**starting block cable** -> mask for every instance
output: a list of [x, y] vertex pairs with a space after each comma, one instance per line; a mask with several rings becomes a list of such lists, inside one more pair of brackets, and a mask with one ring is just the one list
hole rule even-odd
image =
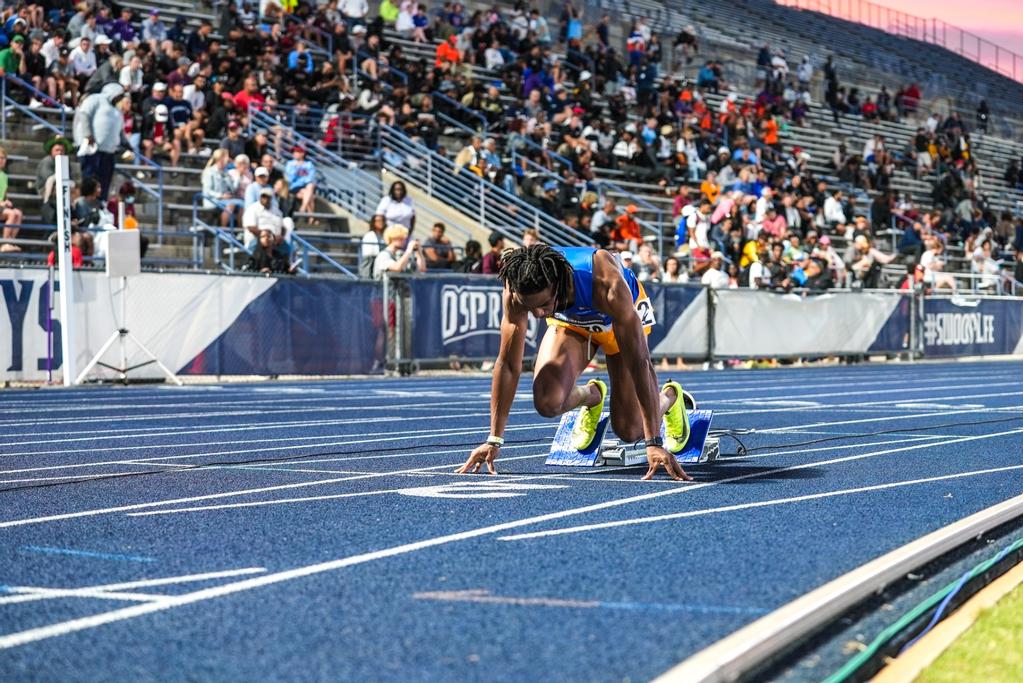
[[[98, 481], [238, 466], [284, 463], [322, 457], [363, 455], [402, 452], [414, 453], [419, 449], [454, 448], [472, 448], [479, 445], [479, 440], [470, 442], [421, 444], [368, 449], [320, 452], [300, 455], [213, 462], [162, 468], [145, 471], [99, 475], [64, 481], [43, 482], [0, 488], [0, 493], [82, 484]], [[1023, 414], [1008, 417], [966, 422], [943, 423], [935, 425], [882, 430], [857, 434], [834, 435], [799, 442], [747, 447], [739, 437], [760, 434], [772, 433], [753, 428], [711, 429], [709, 437], [729, 437], [738, 443], [737, 454], [723, 458], [741, 457], [753, 452], [785, 449], [839, 440], [853, 440], [889, 434], [991, 424], [1023, 420]], [[550, 439], [546, 437], [507, 442], [506, 446], [520, 446], [544, 443], [549, 445]], [[125, 464], [141, 464], [129, 459]]]

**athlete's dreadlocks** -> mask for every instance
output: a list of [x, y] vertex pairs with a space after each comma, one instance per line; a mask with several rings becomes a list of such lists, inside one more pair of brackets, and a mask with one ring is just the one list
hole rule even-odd
[[500, 279], [506, 283], [512, 292], [527, 296], [540, 292], [553, 285], [555, 296], [560, 298], [566, 296], [571, 287], [572, 267], [561, 253], [545, 244], [536, 244], [528, 247], [506, 250], [503, 255], [499, 275]]

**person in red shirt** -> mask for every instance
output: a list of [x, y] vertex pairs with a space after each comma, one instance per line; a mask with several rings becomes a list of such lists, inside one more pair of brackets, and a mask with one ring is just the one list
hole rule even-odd
[[501, 267], [501, 259], [505, 244], [503, 236], [499, 233], [495, 231], [489, 235], [488, 240], [491, 247], [490, 251], [484, 255], [482, 262], [482, 273], [487, 274], [499, 274]]
[[234, 95], [235, 109], [247, 115], [250, 103], [260, 105], [265, 102], [265, 96], [259, 92], [258, 83], [255, 77], [250, 75], [245, 79], [243, 89]]

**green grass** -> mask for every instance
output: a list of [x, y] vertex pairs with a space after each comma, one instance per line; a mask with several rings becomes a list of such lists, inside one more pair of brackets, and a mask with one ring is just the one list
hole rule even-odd
[[928, 668], [917, 679], [917, 683], [1023, 683], [1023, 584], [1001, 600], [993, 607], [984, 611], [970, 629], [965, 633]]

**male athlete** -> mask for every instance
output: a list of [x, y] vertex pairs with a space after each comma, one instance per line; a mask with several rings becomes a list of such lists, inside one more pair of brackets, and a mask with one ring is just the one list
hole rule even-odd
[[[683, 448], [689, 436], [689, 422], [680, 384], [669, 381], [658, 391], [657, 380], [645, 336], [655, 322], [652, 305], [636, 276], [608, 251], [589, 248], [564, 248], [538, 244], [505, 252], [499, 274], [504, 284], [500, 350], [493, 370], [490, 433], [485, 443], [473, 451], [458, 473], [478, 473], [485, 462], [491, 475], [497, 473], [494, 463], [504, 442], [503, 435], [521, 374], [529, 312], [549, 323], [537, 353], [533, 383], [533, 403], [541, 416], [552, 417], [579, 408], [571, 445], [581, 451], [592, 443], [602, 413], [608, 386], [599, 378], [577, 387], [577, 380], [599, 347], [604, 350], [612, 388], [611, 425], [618, 438], [631, 443], [644, 439], [649, 467], [643, 479], [651, 479], [660, 466], [675, 480], [691, 480], [672, 455]], [[661, 417], [665, 418], [665, 440], [660, 439]]]

